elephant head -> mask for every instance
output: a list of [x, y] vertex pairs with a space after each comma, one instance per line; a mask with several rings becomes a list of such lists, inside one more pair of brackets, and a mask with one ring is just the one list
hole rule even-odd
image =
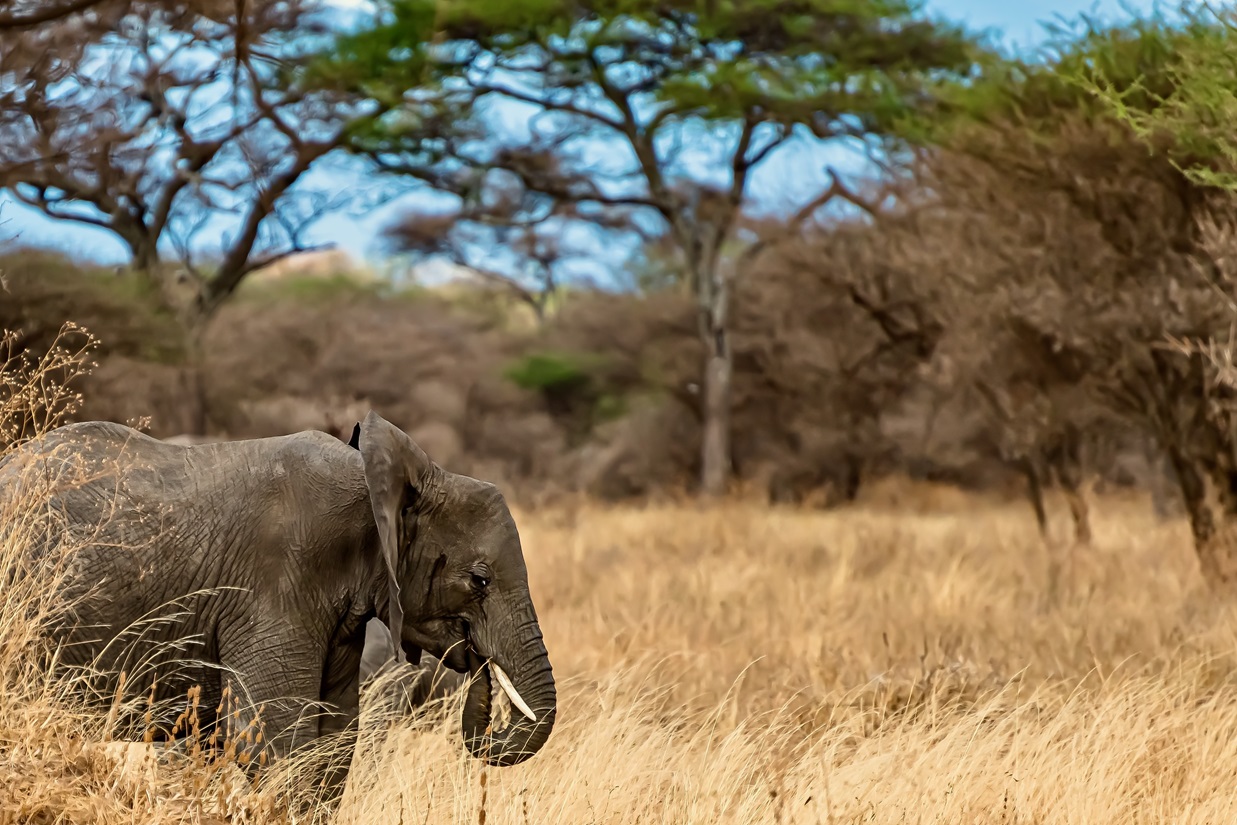
[[[396, 657], [428, 651], [456, 671], [473, 674], [462, 714], [462, 733], [468, 752], [492, 765], [515, 765], [534, 755], [548, 739], [556, 716], [556, 685], [530, 594], [518, 530], [502, 495], [494, 485], [449, 472], [436, 465], [408, 435], [371, 411], [354, 432], [351, 444], [359, 450], [389, 584], [388, 624], [396, 643]], [[495, 680], [513, 704], [511, 720], [504, 730], [492, 730], [491, 694]]]

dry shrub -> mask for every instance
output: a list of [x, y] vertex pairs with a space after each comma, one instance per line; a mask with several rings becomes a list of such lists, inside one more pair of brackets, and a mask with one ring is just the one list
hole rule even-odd
[[52, 340], [46, 351], [39, 355], [19, 346], [21, 338], [18, 334], [7, 330], [0, 331], [0, 448], [7, 449], [48, 430], [58, 422], [80, 410], [82, 397], [73, 385], [88, 373], [93, 364], [85, 360], [95, 350], [96, 340], [76, 324], [66, 323]]

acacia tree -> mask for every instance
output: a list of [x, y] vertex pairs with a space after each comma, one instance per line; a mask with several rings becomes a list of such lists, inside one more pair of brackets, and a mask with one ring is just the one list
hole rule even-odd
[[[567, 203], [582, 217], [616, 207], [635, 211], [651, 232], [671, 239], [680, 276], [696, 297], [698, 337], [704, 351], [700, 399], [703, 424], [701, 486], [706, 495], [725, 491], [731, 471], [730, 411], [733, 356], [731, 337], [733, 282], [740, 272], [724, 254], [740, 212], [752, 202], [752, 178], [764, 162], [794, 139], [870, 141], [894, 131], [901, 118], [924, 100], [940, 77], [966, 74], [978, 55], [971, 38], [958, 29], [922, 18], [906, 0], [750, 0], [716, 8], [692, 2], [513, 3], [472, 0], [432, 8], [428, 0], [397, 2], [393, 21], [341, 44], [336, 66], [339, 76], [389, 88], [418, 86], [428, 64], [443, 78], [437, 95], [411, 97], [398, 113], [352, 143], [386, 167], [473, 198], [486, 171], [498, 167], [516, 175], [528, 194], [530, 214], [550, 202]], [[493, 102], [533, 113], [525, 129], [485, 119]], [[812, 202], [810, 212], [847, 193], [836, 185]], [[417, 51], [433, 28], [441, 32], [436, 51]]]
[[[1192, 286], [1205, 292], [1195, 300], [1208, 303], [1207, 322], [1165, 331], [1165, 358], [1172, 358], [1177, 372], [1186, 371], [1198, 388], [1188, 427], [1169, 427], [1166, 443], [1190, 513], [1194, 536], [1203, 556], [1204, 570], [1221, 585], [1237, 586], [1237, 376], [1233, 354], [1237, 344], [1237, 275], [1232, 262], [1237, 246], [1237, 199], [1237, 140], [1230, 127], [1237, 115], [1237, 11], [1204, 3], [1184, 2], [1177, 8], [1187, 34], [1173, 39], [1174, 57], [1131, 79], [1121, 66], [1103, 62], [1086, 72], [1077, 67], [1067, 76], [1099, 101], [1106, 113], [1131, 130], [1159, 164], [1170, 164], [1205, 203], [1194, 228], [1200, 252], [1196, 257]], [[1160, 406], [1171, 412], [1180, 407], [1180, 400], [1164, 397]], [[1174, 311], [1182, 304], [1179, 298], [1172, 304]]]
[[[736, 353], [736, 417], [745, 422], [746, 439], [783, 437], [783, 456], [774, 478], [786, 492], [827, 483], [846, 500], [853, 500], [870, 472], [894, 458], [897, 450], [884, 425], [897, 415], [921, 381], [920, 372], [932, 357], [944, 331], [937, 314], [935, 286], [917, 270], [918, 261], [907, 253], [921, 244], [921, 215], [891, 188], [886, 199], [856, 191], [852, 197], [873, 203], [872, 211], [847, 221], [818, 221], [787, 237], [787, 223], [759, 227], [756, 243], [744, 249], [756, 253], [745, 266], [746, 277], [737, 284]], [[877, 209], [874, 202], [891, 199], [895, 205]]]
[[1232, 322], [1234, 283], [1227, 248], [1234, 213], [1231, 202], [1204, 187], [1183, 168], [1222, 169], [1222, 156], [1204, 143], [1179, 140], [1163, 129], [1151, 136], [1158, 151], [1151, 154], [1132, 128], [1077, 80], [1098, 77], [1126, 110], [1152, 114], [1179, 89], [1185, 57], [1218, 38], [1215, 23], [1196, 17], [1177, 27], [1152, 18], [1105, 29], [1091, 27], [1060, 42], [1058, 55], [1046, 65], [1023, 67], [997, 85], [977, 84], [956, 99], [968, 115], [952, 125], [929, 160], [937, 176], [933, 188], [986, 233], [989, 247], [1005, 252], [1007, 265], [986, 268], [967, 283], [994, 318], [1016, 319], [1044, 356], [1084, 377], [1088, 396], [1140, 429], [1167, 452], [1188, 510], [1202, 573], [1210, 584], [1231, 589], [1237, 580], [1237, 444], [1231, 387], [1222, 384], [1206, 355], [1172, 342], [1224, 340]]
[[972, 444], [1022, 474], [1041, 535], [1048, 537], [1047, 487], [1058, 486], [1069, 504], [1077, 544], [1088, 544], [1092, 533], [1085, 489], [1094, 465], [1127, 428], [1102, 403], [1084, 363], [1071, 353], [1054, 349], [1053, 339], [1041, 335], [1041, 316], [1049, 299], [1036, 291], [1047, 272], [1057, 279], [1109, 265], [1112, 257], [1084, 226], [1073, 225], [1076, 216], [1052, 201], [1018, 187], [1016, 180], [973, 160], [937, 153], [919, 171], [918, 186], [932, 197], [917, 206], [901, 231], [886, 231], [881, 251], [885, 258], [914, 275], [899, 292], [906, 298], [926, 292], [939, 333], [926, 386], [937, 402], [957, 405], [978, 419]]
[[[1042, 537], [1049, 538], [1049, 524], [1045, 490], [1057, 486], [1066, 498], [1074, 528], [1074, 542], [1083, 546], [1091, 543], [1092, 533], [1087, 487], [1099, 458], [1111, 449], [1124, 430], [1119, 417], [1111, 414], [1094, 396], [1094, 388], [1077, 359], [1055, 352], [1034, 327], [1025, 324], [1017, 309], [985, 307], [982, 311], [987, 317], [970, 325], [951, 325], [949, 350], [955, 365], [955, 379], [964, 396], [974, 400], [986, 419], [997, 456], [1020, 472], [1026, 480], [1026, 491]], [[963, 299], [963, 304], [972, 302], [974, 295]]]

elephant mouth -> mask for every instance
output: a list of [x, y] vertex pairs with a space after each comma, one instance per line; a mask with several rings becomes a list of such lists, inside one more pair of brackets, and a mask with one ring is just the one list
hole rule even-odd
[[536, 722], [538, 717], [518, 691], [510, 677], [506, 672], [491, 656], [487, 656], [478, 646], [472, 636], [468, 621], [463, 621], [465, 644], [457, 646], [464, 652], [466, 672], [476, 677], [485, 669], [491, 683], [496, 683], [512, 707], [531, 721]]
[[538, 715], [519, 692], [508, 674], [494, 658], [481, 649], [474, 639], [467, 620], [456, 618], [444, 622], [446, 633], [436, 634], [439, 639], [445, 638], [454, 640], [446, 644], [418, 644], [438, 657], [444, 666], [456, 672], [484, 678], [488, 684], [496, 685], [513, 710], [536, 723]]
[[430, 653], [440, 660], [444, 666], [458, 673], [469, 673], [468, 651], [474, 648], [467, 620], [459, 618], [437, 620], [423, 624], [415, 629], [405, 626], [404, 641]]
[[439, 657], [445, 666], [458, 673], [470, 673], [470, 654], [473, 649], [473, 645], [467, 637], [463, 637], [446, 648]]

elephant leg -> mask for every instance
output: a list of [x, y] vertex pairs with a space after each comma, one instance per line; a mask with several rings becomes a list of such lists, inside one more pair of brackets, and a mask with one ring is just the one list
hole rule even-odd
[[[361, 678], [362, 639], [356, 644], [347, 644], [334, 648], [328, 652], [321, 682], [326, 712], [318, 719], [318, 731], [320, 736], [329, 736], [343, 732], [356, 722], [359, 712], [359, 689]], [[334, 752], [329, 764], [325, 766], [321, 780], [322, 801], [331, 804], [336, 803], [343, 792], [350, 766], [352, 752], [350, 748], [347, 753]]]
[[[252, 765], [264, 749], [276, 757], [287, 757], [293, 750], [314, 741], [318, 737], [323, 651], [291, 627], [291, 622], [243, 622], [245, 637], [237, 639], [220, 639], [220, 658], [224, 671], [224, 684], [231, 684], [233, 697], [240, 709], [240, 717], [232, 717], [232, 726], [243, 728], [259, 710], [264, 735], [262, 744], [249, 739], [242, 748], [238, 744], [237, 753], [246, 752]], [[224, 714], [230, 714], [229, 708], [224, 708]]]
[[393, 657], [394, 649], [390, 632], [384, 623], [376, 617], [368, 621], [365, 627], [364, 646], [360, 662], [360, 681], [363, 683], [379, 673], [382, 669]]
[[325, 736], [342, 732], [355, 723], [358, 718], [363, 645], [364, 637], [333, 647], [327, 654], [321, 682], [323, 698], [330, 712], [319, 719], [319, 735]]

